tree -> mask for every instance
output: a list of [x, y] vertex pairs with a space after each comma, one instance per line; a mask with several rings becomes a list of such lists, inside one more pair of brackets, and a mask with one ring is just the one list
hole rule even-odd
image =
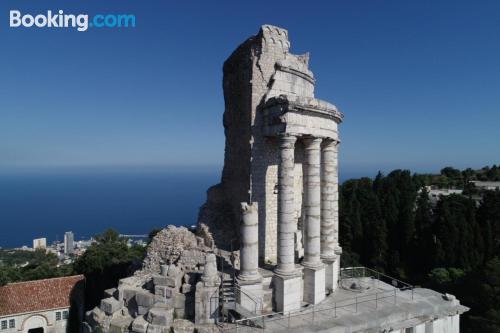
[[414, 274], [421, 276], [427, 273], [432, 266], [433, 251], [434, 245], [433, 221], [431, 205], [429, 199], [428, 192], [424, 186], [420, 192], [417, 199], [415, 215], [415, 236], [413, 242], [413, 253], [412, 257], [417, 261], [413, 271]]
[[462, 179], [462, 174], [460, 170], [450, 167], [446, 167], [441, 170], [441, 175], [445, 176], [450, 179], [453, 180], [458, 180]]
[[133, 262], [141, 259], [145, 251], [140, 252], [128, 247], [126, 238], [120, 237], [118, 233], [112, 229], [108, 229], [101, 234], [94, 236], [95, 242], [74, 262], [74, 267], [77, 272], [85, 275], [86, 279], [86, 308], [90, 309], [97, 305], [103, 294], [104, 290], [116, 286], [119, 280], [124, 277], [128, 276], [130, 267]]

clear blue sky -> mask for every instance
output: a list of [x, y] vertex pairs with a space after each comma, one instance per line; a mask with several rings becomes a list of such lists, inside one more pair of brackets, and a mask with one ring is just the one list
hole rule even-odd
[[[288, 29], [294, 53], [310, 52], [312, 69], [317, 79], [316, 96], [334, 103], [345, 115], [345, 121], [341, 126], [341, 170], [372, 173], [379, 169], [410, 168], [415, 171], [438, 171], [442, 166], [477, 167], [500, 162], [500, 1], [267, 1], [73, 0], [1, 0], [0, 10], [0, 168], [96, 165], [218, 165], [222, 165], [224, 148], [223, 128], [222, 63], [238, 44], [257, 31], [262, 24], [274, 24]], [[137, 15], [136, 29], [120, 30], [92, 29], [86, 32], [63, 29], [12, 29], [8, 27], [9, 9], [18, 9], [27, 14], [62, 9], [67, 13], [127, 13]]]

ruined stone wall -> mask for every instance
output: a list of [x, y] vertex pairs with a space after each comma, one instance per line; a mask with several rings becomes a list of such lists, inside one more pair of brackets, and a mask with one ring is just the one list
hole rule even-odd
[[[292, 98], [299, 97], [313, 97], [314, 85], [313, 75], [308, 68], [308, 55], [294, 55], [289, 53], [290, 44], [286, 30], [272, 26], [264, 25], [256, 36], [251, 37], [237, 48], [224, 64], [224, 76], [223, 80], [225, 104], [224, 123], [226, 139], [225, 160], [221, 183], [209, 189], [207, 202], [200, 211], [199, 221], [208, 224], [218, 247], [229, 248], [231, 239], [239, 236], [239, 212], [240, 202], [259, 202], [259, 256], [262, 261], [276, 262], [277, 244], [277, 190], [279, 155], [277, 138], [264, 136], [264, 115], [262, 111], [263, 104], [270, 98], [284, 94]], [[296, 163], [295, 192], [297, 219], [302, 216], [302, 195], [303, 189], [302, 178], [303, 145], [298, 141], [295, 155]]]

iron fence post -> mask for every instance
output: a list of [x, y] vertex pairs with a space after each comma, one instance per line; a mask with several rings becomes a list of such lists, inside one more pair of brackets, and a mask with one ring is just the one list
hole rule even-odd
[[358, 311], [358, 297], [356, 296], [355, 300], [355, 304], [356, 312]]

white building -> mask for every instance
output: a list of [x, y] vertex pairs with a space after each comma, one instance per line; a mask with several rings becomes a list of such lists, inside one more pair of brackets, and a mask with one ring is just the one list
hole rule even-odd
[[47, 244], [46, 238], [38, 238], [33, 240], [33, 249], [46, 249], [46, 242]]
[[444, 189], [436, 188], [432, 186], [427, 186], [425, 187], [429, 195], [429, 199], [432, 205], [435, 206], [439, 200], [441, 196], [448, 196], [454, 194], [462, 195], [463, 191], [462, 189]]
[[500, 190], [500, 181], [471, 181], [469, 182], [473, 183], [475, 187], [481, 190]]
[[66, 255], [75, 253], [74, 252], [74, 236], [73, 232], [69, 231], [64, 233], [64, 252]]
[[76, 301], [77, 307], [71, 310], [78, 312], [78, 318], [82, 318], [83, 302], [83, 291], [84, 277], [81, 275], [73, 276], [8, 284], [0, 288], [0, 333], [65, 333], [70, 315], [70, 298]]

